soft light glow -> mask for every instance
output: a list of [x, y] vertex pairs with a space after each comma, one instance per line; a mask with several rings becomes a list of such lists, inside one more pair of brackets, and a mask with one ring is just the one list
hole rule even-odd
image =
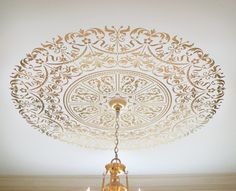
[[90, 191], [90, 187], [88, 187], [86, 191]]

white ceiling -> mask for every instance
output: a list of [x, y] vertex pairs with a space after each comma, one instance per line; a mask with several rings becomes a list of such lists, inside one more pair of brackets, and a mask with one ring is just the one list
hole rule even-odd
[[0, 49], [1, 60], [0, 69], [0, 85], [1, 89], [0, 96], [0, 175], [68, 175], [101, 174], [104, 170], [104, 166], [113, 156], [112, 151], [105, 151], [81, 148], [60, 142], [41, 134], [29, 126], [23, 118], [19, 115], [12, 102], [9, 89], [10, 75], [14, 67], [28, 53], [42, 42], [49, 40], [59, 34], [64, 34], [84, 28], [95, 27], [129, 25], [136, 27], [154, 28], [173, 35], [177, 35], [193, 43], [208, 53], [223, 70], [225, 75], [226, 89], [223, 104], [214, 117], [201, 131], [170, 144], [146, 150], [120, 151], [120, 157], [127, 166], [130, 174], [168, 174], [191, 173], [213, 173], [236, 172], [236, 136], [235, 113], [236, 103], [235, 99], [236, 91], [236, 66], [235, 61], [236, 27], [235, 23], [236, 17], [236, 1], [225, 0], [191, 1], [187, 0], [173, 1], [136, 0], [102, 1], [89, 0], [79, 1], [72, 0], [48, 1], [34, 1], [28, 0], [16, 1], [0, 0], [0, 40], [1, 44]]

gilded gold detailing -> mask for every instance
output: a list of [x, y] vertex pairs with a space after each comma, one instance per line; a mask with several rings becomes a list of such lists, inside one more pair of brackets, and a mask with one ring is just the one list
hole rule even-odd
[[[115, 122], [115, 114], [110, 106], [112, 100], [114, 101], [115, 97], [119, 96], [120, 97], [127, 98], [126, 104], [120, 117], [120, 125], [124, 133], [126, 130], [133, 129], [143, 128], [155, 122], [168, 112], [171, 104], [171, 96], [166, 86], [158, 80], [148, 75], [139, 72], [113, 69], [114, 70], [107, 70], [86, 75], [80, 78], [70, 85], [65, 92], [64, 97], [64, 104], [68, 113], [83, 125], [104, 130], [109, 130]], [[141, 99], [146, 96], [151, 98], [148, 100], [143, 100]], [[96, 96], [96, 98], [90, 99]]]
[[122, 109], [120, 108], [124, 108], [127, 104], [127, 100], [126, 102], [125, 98], [119, 97], [114, 97], [109, 101], [109, 105], [110, 107], [118, 112]]
[[[105, 191], [118, 191], [116, 190], [123, 191], [127, 191], [129, 190], [128, 185], [128, 179], [127, 172], [124, 170], [126, 169], [125, 165], [121, 163], [119, 159], [118, 158], [115, 162], [111, 161], [111, 163], [110, 163], [105, 166], [106, 170], [106, 174], [110, 173], [110, 179], [109, 183], [105, 185], [105, 175], [103, 178], [102, 189], [100, 190]], [[126, 185], [123, 185], [120, 181], [120, 177], [122, 173], [125, 174], [126, 174]]]
[[27, 55], [15, 68], [11, 76], [11, 93], [15, 106], [30, 125], [49, 136], [64, 141], [87, 147], [100, 148], [112, 148], [112, 128], [115, 122], [115, 117], [109, 106], [109, 102], [113, 97], [120, 96], [125, 98], [127, 103], [120, 117], [121, 132], [120, 130], [121, 148], [133, 148], [151, 146], [169, 142], [194, 132], [213, 117], [222, 102], [224, 91], [224, 76], [219, 66], [206, 54], [199, 48], [193, 46], [195, 45], [178, 37], [154, 30], [141, 28], [121, 27], [106, 27], [102, 29], [93, 28], [55, 37], [51, 41], [47, 41]]

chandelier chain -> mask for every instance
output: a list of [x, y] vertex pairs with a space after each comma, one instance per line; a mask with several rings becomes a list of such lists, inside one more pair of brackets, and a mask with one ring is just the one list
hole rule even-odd
[[119, 138], [119, 131], [118, 133], [119, 129], [119, 112], [117, 109], [116, 114], [115, 129], [115, 149], [114, 147], [115, 158], [118, 159], [118, 154], [119, 148], [118, 147], [119, 141], [118, 136]]

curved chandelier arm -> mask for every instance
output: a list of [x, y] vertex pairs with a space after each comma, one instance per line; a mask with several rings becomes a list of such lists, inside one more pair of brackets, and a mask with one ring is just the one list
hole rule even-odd
[[103, 173], [102, 184], [101, 191], [103, 191], [103, 189], [105, 186], [105, 177], [107, 173], [107, 171], [105, 175], [105, 173]]
[[128, 176], [128, 171], [125, 171], [126, 181], [126, 187], [127, 191], [129, 191], [129, 187]]

